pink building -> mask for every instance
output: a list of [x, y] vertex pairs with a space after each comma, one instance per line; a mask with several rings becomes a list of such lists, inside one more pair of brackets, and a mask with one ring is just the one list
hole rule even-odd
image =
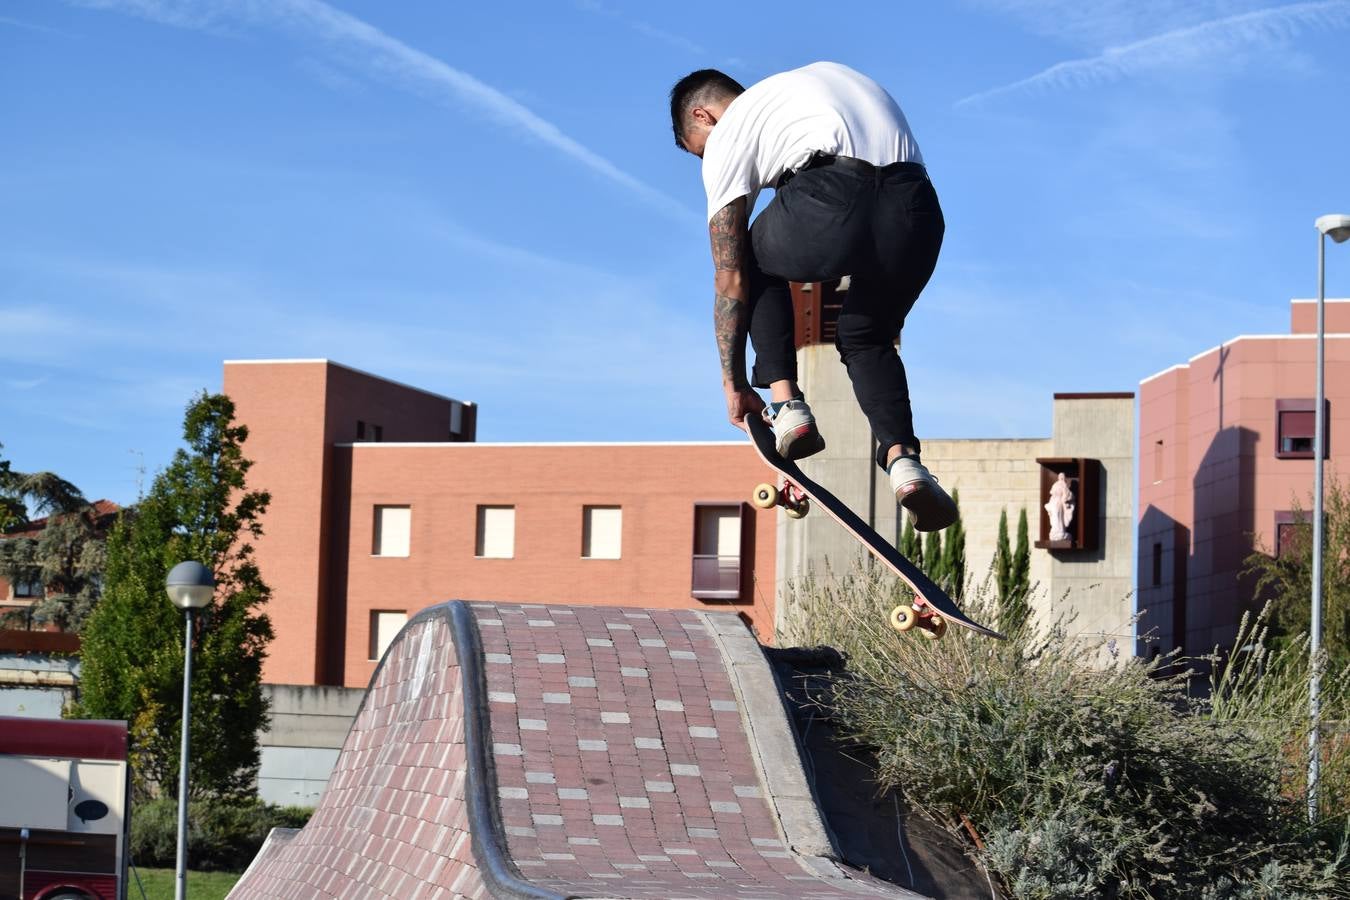
[[[1245, 559], [1256, 547], [1277, 554], [1294, 526], [1294, 505], [1311, 514], [1316, 334], [1315, 301], [1294, 300], [1291, 305], [1290, 334], [1239, 336], [1140, 383], [1138, 572], [1139, 654], [1149, 656], [1178, 647], [1192, 655], [1231, 645], [1243, 612], [1254, 607], [1253, 584], [1241, 575]], [[1350, 299], [1326, 302], [1327, 473], [1350, 473], [1350, 451], [1344, 439], [1350, 426]]]

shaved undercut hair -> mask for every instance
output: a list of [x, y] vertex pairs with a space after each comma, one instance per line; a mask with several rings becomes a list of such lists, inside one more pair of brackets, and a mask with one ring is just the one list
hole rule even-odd
[[672, 125], [677, 146], [685, 150], [683, 136], [691, 109], [723, 100], [729, 101], [744, 92], [743, 86], [726, 74], [714, 69], [702, 69], [685, 76], [676, 83], [670, 93]]

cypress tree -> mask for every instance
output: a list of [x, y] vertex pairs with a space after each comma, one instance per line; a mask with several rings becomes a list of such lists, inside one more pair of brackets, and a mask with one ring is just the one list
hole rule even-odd
[[958, 510], [957, 519], [946, 531], [943, 544], [943, 568], [947, 581], [946, 586], [949, 594], [956, 600], [961, 599], [966, 580], [966, 535], [960, 514], [959, 499], [959, 490], [954, 489], [952, 493], [953, 500]]
[[918, 568], [923, 569], [923, 549], [921, 540], [913, 527], [912, 520], [906, 515], [899, 547], [901, 554]]
[[943, 584], [946, 576], [941, 535], [939, 531], [929, 531], [924, 538], [924, 564], [923, 569], [932, 581], [940, 585]]
[[1001, 611], [1005, 608], [1011, 597], [1011, 582], [1012, 557], [1009, 538], [1006, 508], [1001, 510], [997, 536], [996, 550], [993, 563], [996, 589]]

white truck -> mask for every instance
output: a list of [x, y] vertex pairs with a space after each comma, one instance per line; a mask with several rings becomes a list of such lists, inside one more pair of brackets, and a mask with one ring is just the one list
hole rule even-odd
[[129, 790], [127, 726], [121, 721], [68, 720], [0, 717], [0, 900], [126, 900], [126, 887]]

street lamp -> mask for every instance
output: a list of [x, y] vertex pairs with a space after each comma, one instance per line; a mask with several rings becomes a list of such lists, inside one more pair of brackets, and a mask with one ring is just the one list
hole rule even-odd
[[1325, 256], [1326, 236], [1339, 244], [1350, 238], [1350, 215], [1334, 214], [1317, 217], [1315, 226], [1319, 233], [1316, 365], [1316, 382], [1314, 446], [1313, 533], [1310, 645], [1311, 668], [1310, 681], [1310, 718], [1308, 783], [1307, 804], [1310, 823], [1316, 822], [1318, 813], [1318, 786], [1320, 770], [1319, 742], [1320, 720], [1320, 662], [1322, 617], [1323, 515], [1323, 460], [1325, 445], [1325, 367], [1324, 352], [1325, 330]]
[[196, 561], [186, 561], [175, 565], [166, 578], [166, 593], [173, 604], [184, 611], [186, 621], [184, 651], [183, 697], [178, 810], [176, 877], [175, 900], [186, 900], [186, 839], [187, 831], [190, 689], [192, 658], [193, 612], [210, 603], [214, 594], [215, 584], [211, 570]]

